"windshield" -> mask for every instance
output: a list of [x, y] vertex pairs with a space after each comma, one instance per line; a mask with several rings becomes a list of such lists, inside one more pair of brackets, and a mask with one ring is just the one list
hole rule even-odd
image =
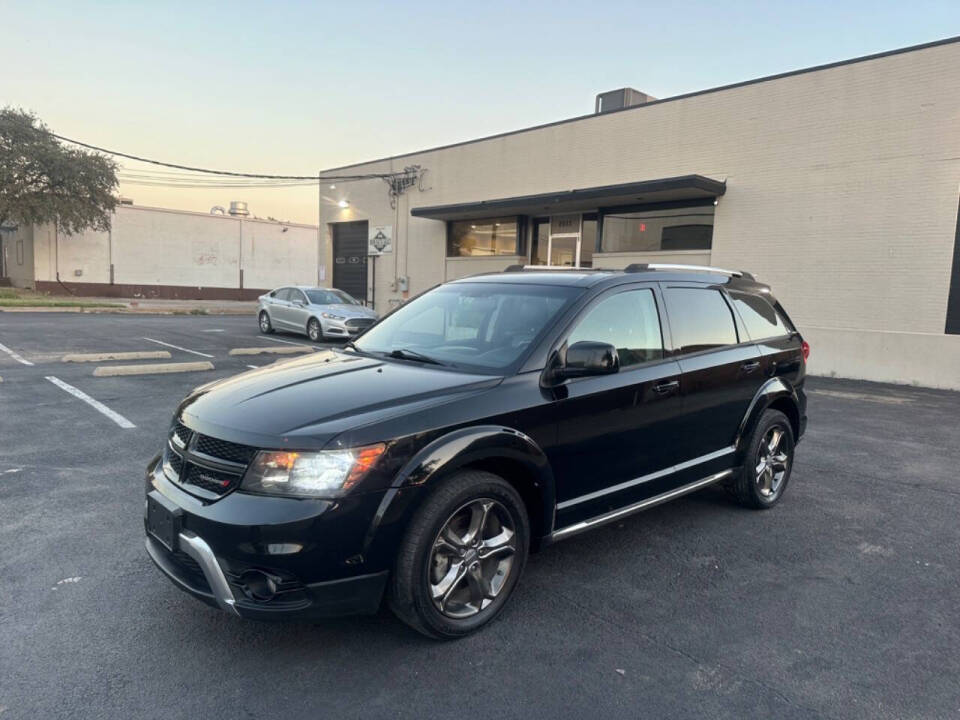
[[329, 290], [307, 290], [306, 292], [311, 304], [324, 305], [344, 304], [355, 305], [361, 304], [348, 294], [340, 290], [334, 289]]
[[422, 295], [398, 309], [358, 339], [354, 346], [361, 351], [414, 359], [415, 354], [445, 365], [483, 370], [504, 370], [512, 365], [552, 323], [562, 309], [582, 291], [578, 288], [520, 284], [456, 283], [443, 286]]

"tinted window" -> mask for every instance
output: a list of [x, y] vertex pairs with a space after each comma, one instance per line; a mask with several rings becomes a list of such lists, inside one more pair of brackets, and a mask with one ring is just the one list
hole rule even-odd
[[423, 294], [399, 308], [362, 336], [355, 344], [359, 350], [378, 354], [400, 349], [412, 350], [455, 367], [496, 370], [510, 367], [552, 323], [560, 311], [575, 297], [582, 293], [581, 288], [531, 285], [462, 282], [445, 285]]
[[306, 303], [307, 299], [303, 292], [297, 289], [291, 289], [289, 300], [292, 302], [297, 302]]
[[576, 327], [568, 339], [568, 345], [581, 341], [606, 342], [617, 348], [622, 367], [663, 358], [662, 334], [653, 292], [648, 289], [623, 292], [604, 299], [591, 309]]
[[663, 227], [661, 233], [661, 250], [681, 250], [710, 249], [712, 245], [712, 224], [688, 224]]
[[292, 288], [280, 288], [276, 293], [276, 299], [283, 301], [289, 301], [291, 298]]
[[737, 343], [736, 329], [730, 308], [720, 291], [711, 289], [689, 288], [674, 288], [665, 291], [674, 346], [683, 352], [689, 353]]
[[750, 338], [756, 340], [787, 335], [789, 331], [773, 306], [762, 297], [748, 294], [731, 293], [731, 298], [745, 325]]
[[631, 252], [711, 249], [714, 217], [714, 207], [709, 205], [704, 207], [681, 208], [651, 211], [617, 212], [603, 215], [601, 249], [605, 252]]

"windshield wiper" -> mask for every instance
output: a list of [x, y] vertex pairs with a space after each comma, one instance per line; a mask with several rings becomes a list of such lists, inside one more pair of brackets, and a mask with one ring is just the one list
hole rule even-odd
[[385, 354], [393, 358], [418, 361], [429, 364], [441, 365], [442, 366], [447, 364], [423, 354], [416, 351], [404, 348], [396, 348]]

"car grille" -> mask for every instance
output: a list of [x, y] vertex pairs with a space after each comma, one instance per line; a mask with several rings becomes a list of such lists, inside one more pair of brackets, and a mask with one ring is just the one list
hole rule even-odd
[[345, 322], [346, 327], [353, 330], [366, 329], [376, 322], [370, 318], [356, 318], [354, 319], [350, 319]]
[[164, 468], [169, 479], [190, 493], [206, 499], [215, 499], [234, 489], [239, 485], [246, 468], [256, 452], [256, 448], [223, 440], [194, 432], [177, 420], [171, 428], [168, 444], [164, 453]]
[[248, 464], [257, 450], [252, 447], [221, 440], [205, 435], [198, 435], [195, 445], [195, 450], [213, 457], [241, 464]]

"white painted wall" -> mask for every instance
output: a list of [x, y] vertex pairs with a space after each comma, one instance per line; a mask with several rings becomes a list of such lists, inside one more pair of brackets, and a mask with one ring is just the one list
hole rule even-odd
[[[727, 181], [727, 191], [717, 204], [710, 264], [748, 270], [772, 286], [800, 328], [815, 340], [811, 368], [822, 374], [960, 388], [957, 337], [943, 334], [960, 188], [960, 43], [952, 43], [858, 62], [441, 149], [353, 166], [340, 172], [385, 172], [416, 164], [428, 169], [423, 192], [412, 188], [391, 209], [385, 184], [380, 180], [338, 184], [322, 207], [322, 223], [368, 218], [372, 224], [397, 224], [393, 242], [401, 254], [396, 273], [410, 275], [412, 295], [452, 274], [468, 274], [469, 261], [481, 272], [486, 259], [436, 263], [445, 253], [444, 223], [409, 217], [411, 207], [477, 201], [695, 174]], [[401, 297], [389, 287], [394, 275], [378, 272], [378, 310]], [[605, 266], [648, 261], [644, 255], [594, 257]], [[867, 359], [860, 346], [885, 349]], [[343, 198], [351, 203], [345, 212], [335, 205]]]
[[110, 283], [110, 262], [114, 265], [114, 284], [155, 285], [220, 288], [239, 288], [242, 267], [244, 288], [270, 288], [285, 284], [309, 284], [317, 281], [317, 230], [312, 226], [136, 206], [119, 206], [109, 232], [88, 231], [74, 236], [65, 235], [48, 225], [35, 228], [33, 254], [35, 262], [34, 278], [41, 281], [55, 281], [58, 268], [62, 282]]

